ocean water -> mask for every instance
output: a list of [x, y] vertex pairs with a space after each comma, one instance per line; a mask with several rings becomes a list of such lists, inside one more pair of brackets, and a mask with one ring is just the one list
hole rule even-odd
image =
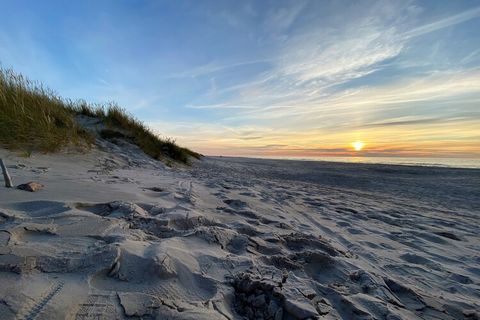
[[468, 168], [475, 168], [480, 169], [480, 159], [470, 158], [438, 158], [416, 157], [406, 158], [408, 157], [282, 157], [254, 156], [255, 158], [276, 159], [294, 160], [315, 161], [341, 162], [346, 163], [359, 163], [382, 164], [409, 165], [445, 167]]

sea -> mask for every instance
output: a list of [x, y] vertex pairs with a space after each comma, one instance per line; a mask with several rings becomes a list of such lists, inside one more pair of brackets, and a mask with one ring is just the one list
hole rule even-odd
[[253, 158], [275, 159], [292, 160], [315, 161], [341, 162], [342, 163], [357, 163], [380, 164], [406, 165], [444, 167], [465, 168], [471, 168], [480, 169], [480, 159], [476, 158], [439, 158], [417, 157], [282, 157], [274, 156], [276, 157], [264, 156], [250, 156]]

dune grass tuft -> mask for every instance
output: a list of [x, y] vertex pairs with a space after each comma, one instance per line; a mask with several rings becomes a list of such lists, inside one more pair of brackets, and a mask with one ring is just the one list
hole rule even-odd
[[82, 106], [74, 108], [78, 114], [86, 115], [101, 118], [109, 129], [105, 129], [100, 132], [101, 136], [106, 139], [117, 138], [122, 138], [130, 141], [138, 146], [143, 151], [152, 158], [160, 160], [168, 158], [184, 163], [189, 163], [189, 157], [200, 158], [201, 155], [186, 148], [178, 146], [174, 140], [170, 138], [161, 138], [152, 132], [147, 126], [130, 114], [124, 109], [111, 102], [108, 106], [104, 107], [91, 108], [89, 109]]
[[75, 103], [70, 105], [69, 108], [75, 113], [79, 115], [89, 116], [90, 117], [105, 118], [105, 114], [104, 107], [101, 105], [92, 105], [83, 100], [80, 100]]
[[42, 152], [54, 152], [71, 145], [79, 147], [86, 147], [94, 141], [93, 136], [77, 124], [69, 108], [70, 103], [63, 100], [50, 90], [46, 89], [40, 84], [29, 80], [24, 77], [9, 70], [0, 69], [0, 143], [3, 147], [31, 152], [31, 150], [38, 150]]
[[106, 139], [123, 138], [137, 145], [148, 155], [155, 159], [168, 161], [170, 159], [188, 164], [190, 157], [201, 158], [200, 154], [177, 145], [172, 138], [161, 138], [154, 134], [147, 126], [120, 107], [113, 103], [104, 106], [90, 104], [82, 100], [75, 102], [63, 99], [50, 90], [46, 89], [40, 84], [31, 81], [9, 70], [0, 69], [0, 145], [6, 148], [27, 151], [55, 152], [69, 146], [88, 146], [95, 142], [95, 135], [81, 127], [76, 120], [76, 116], [80, 115], [97, 118], [105, 123], [108, 128], [101, 131], [100, 136]]

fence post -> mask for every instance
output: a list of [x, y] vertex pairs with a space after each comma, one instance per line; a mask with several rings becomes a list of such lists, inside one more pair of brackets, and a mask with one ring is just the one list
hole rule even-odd
[[3, 159], [0, 159], [0, 167], [1, 167], [5, 182], [5, 187], [10, 188], [14, 187], [13, 186], [11, 178], [3, 161]]

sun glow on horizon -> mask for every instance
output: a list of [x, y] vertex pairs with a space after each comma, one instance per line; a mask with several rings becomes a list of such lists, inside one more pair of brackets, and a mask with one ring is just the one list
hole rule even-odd
[[366, 144], [361, 141], [356, 141], [352, 143], [352, 145], [355, 151], [361, 151], [364, 147], [365, 145]]

